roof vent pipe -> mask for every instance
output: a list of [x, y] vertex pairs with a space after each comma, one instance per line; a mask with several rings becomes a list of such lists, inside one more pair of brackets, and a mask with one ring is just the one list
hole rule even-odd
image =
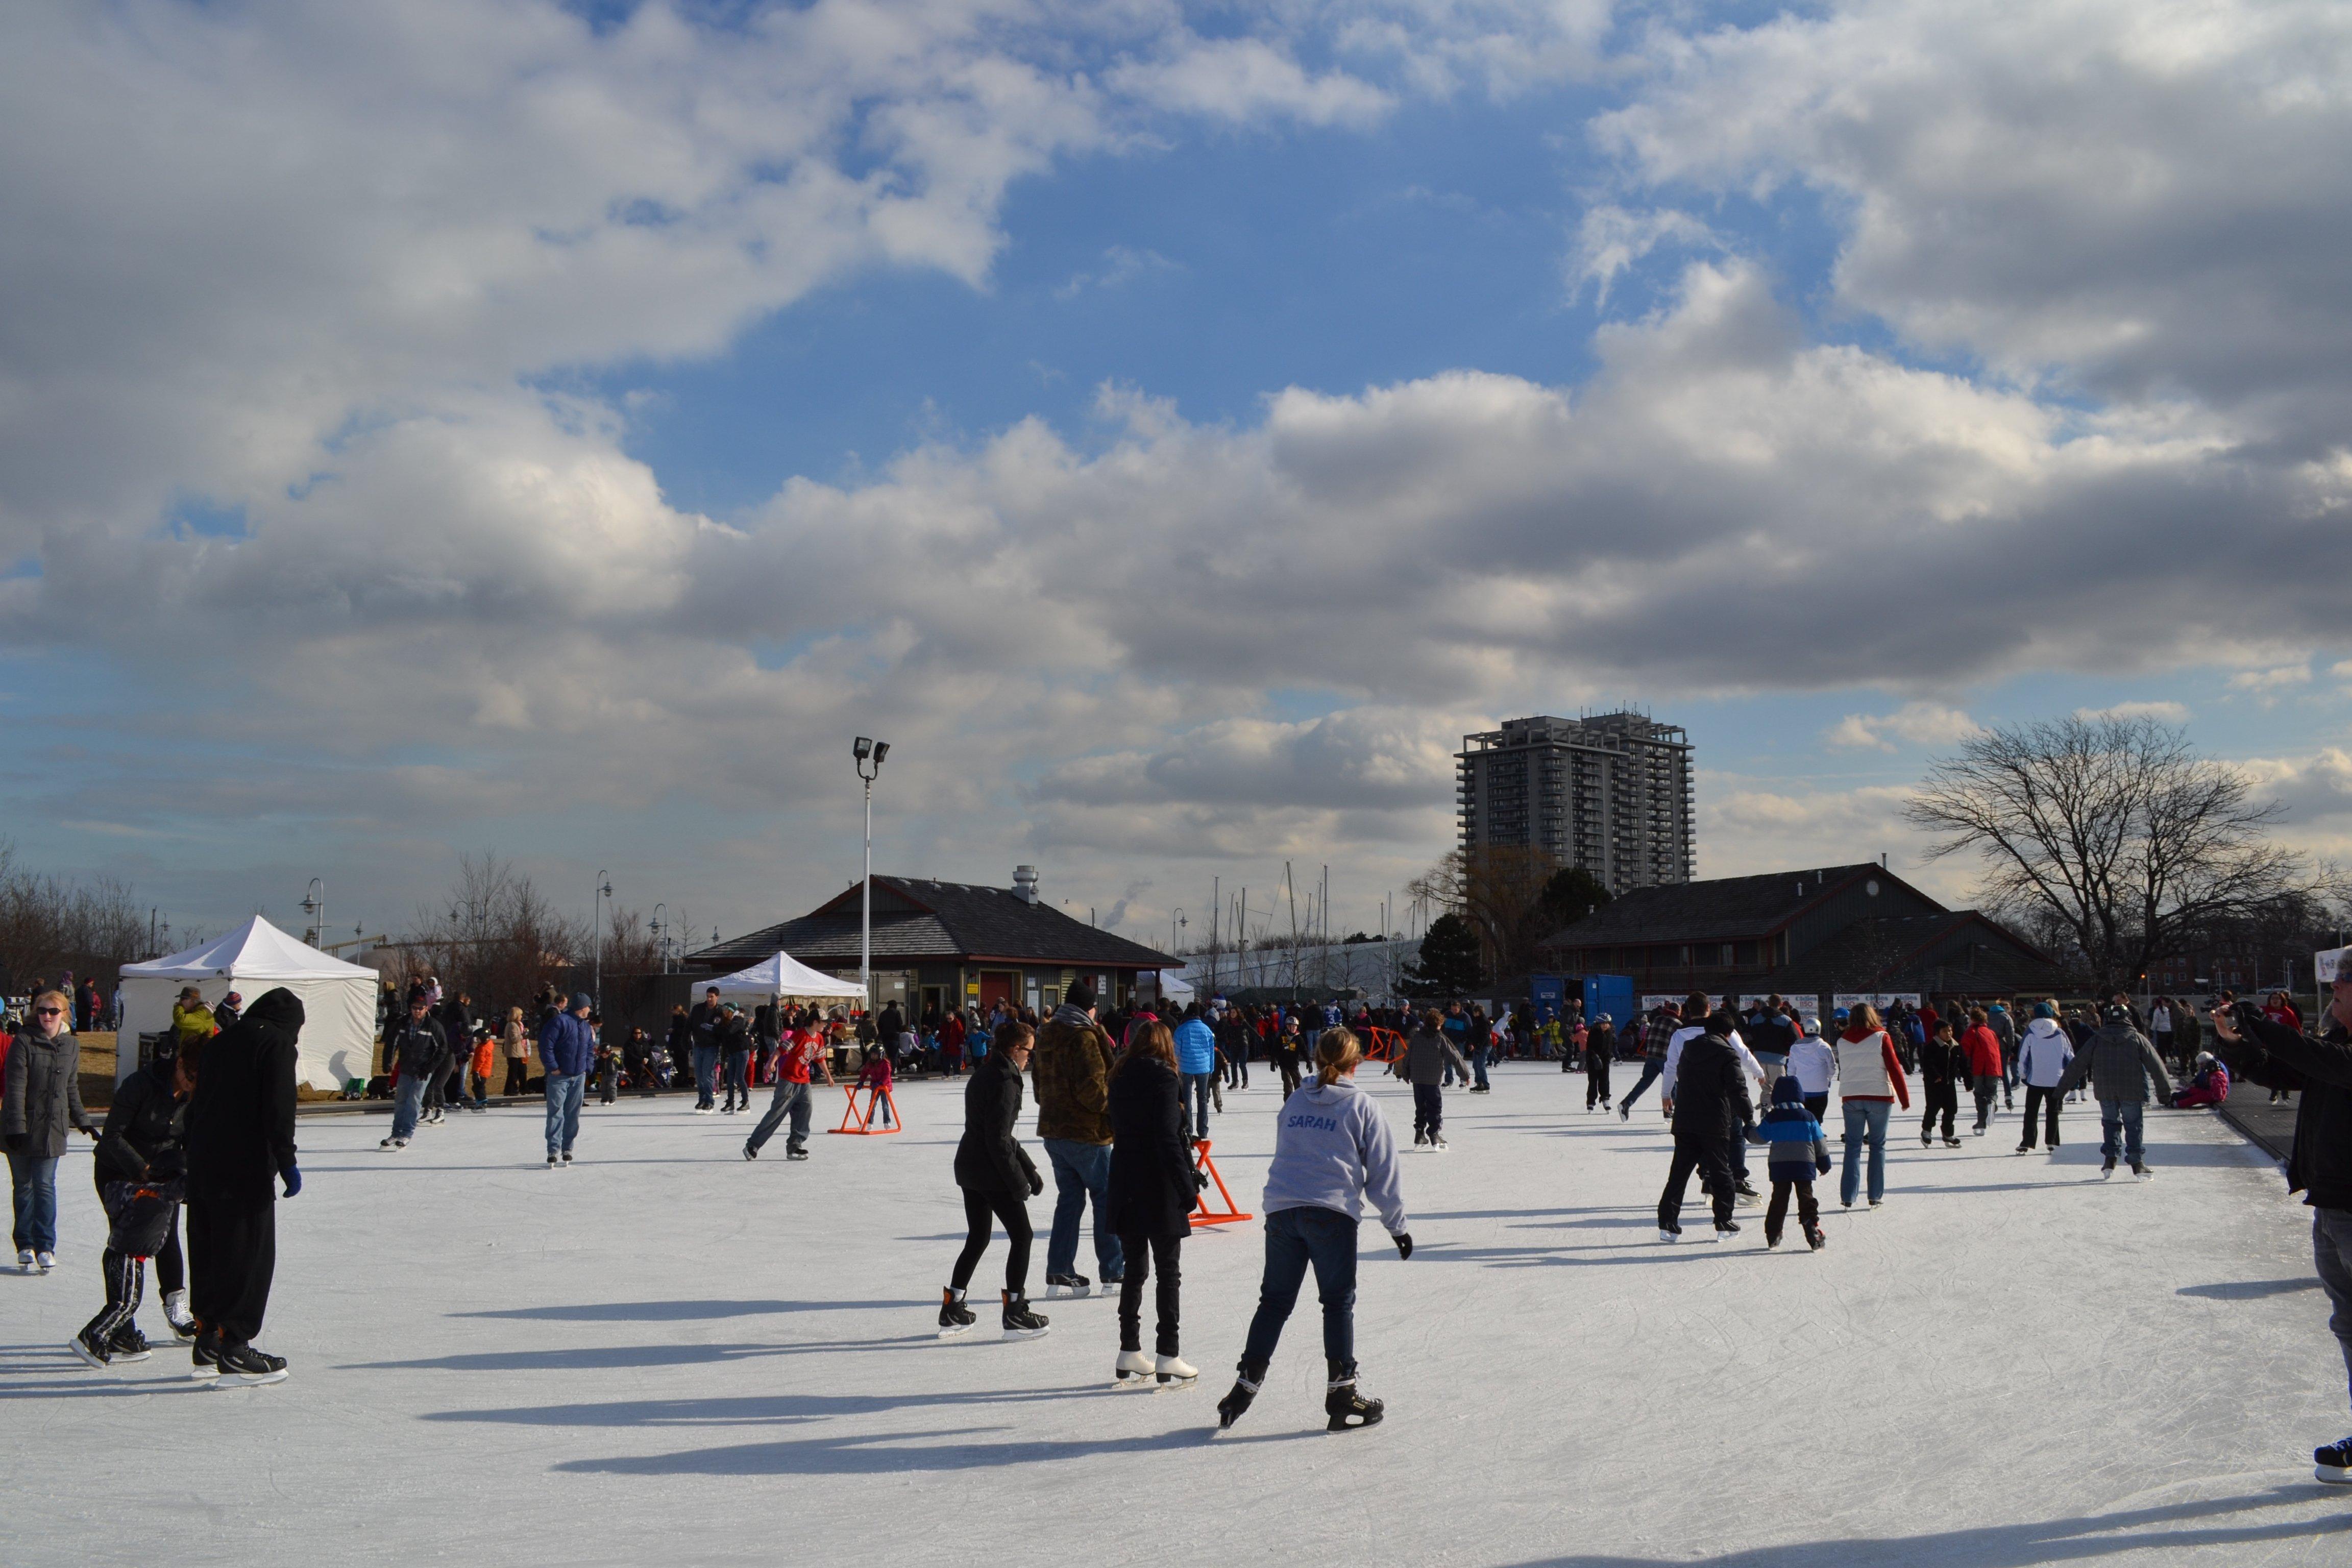
[[1020, 865], [1015, 868], [1013, 879], [1014, 895], [1025, 903], [1034, 905], [1037, 902], [1039, 877], [1034, 865]]

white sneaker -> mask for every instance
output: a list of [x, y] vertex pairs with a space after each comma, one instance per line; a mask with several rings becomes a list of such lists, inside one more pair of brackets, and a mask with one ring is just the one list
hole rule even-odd
[[45, 1275], [54, 1268], [56, 1262], [55, 1254], [46, 1251], [42, 1251], [37, 1254], [37, 1272]]
[[1157, 1355], [1154, 1359], [1154, 1370], [1161, 1385], [1189, 1384], [1197, 1379], [1198, 1370], [1174, 1353]]

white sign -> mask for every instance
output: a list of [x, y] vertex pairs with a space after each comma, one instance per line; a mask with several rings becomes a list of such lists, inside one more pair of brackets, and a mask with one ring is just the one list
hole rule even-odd
[[2347, 953], [2352, 953], [2352, 947], [2320, 952], [2315, 954], [2315, 967], [2318, 984], [2331, 984], [2337, 979]]
[[[1688, 993], [1671, 994], [1645, 994], [1640, 999], [1641, 1009], [1646, 1013], [1670, 1002], [1679, 1007], [1687, 999]], [[1725, 1000], [1721, 996], [1710, 995], [1708, 1001], [1710, 1009], [1720, 1007]]]

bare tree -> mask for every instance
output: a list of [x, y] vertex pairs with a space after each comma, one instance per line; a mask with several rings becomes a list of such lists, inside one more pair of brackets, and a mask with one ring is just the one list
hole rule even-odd
[[438, 904], [420, 907], [404, 940], [377, 952], [400, 955], [386, 975], [397, 983], [410, 974], [429, 973], [439, 976], [446, 992], [468, 994], [480, 1010], [530, 1003], [540, 989], [583, 958], [591, 946], [582, 923], [561, 915], [530, 879], [491, 852], [478, 858], [462, 855], [454, 886]]
[[147, 917], [135, 908], [129, 885], [103, 877], [83, 883], [33, 872], [18, 865], [13, 844], [0, 839], [0, 978], [12, 991], [40, 978], [56, 984], [67, 971], [101, 976], [109, 989], [119, 965], [151, 956]]
[[1517, 846], [1483, 846], [1450, 852], [1433, 868], [1406, 885], [1409, 895], [1464, 918], [1479, 936], [1483, 968], [1489, 976], [1515, 976], [1529, 973], [1537, 963], [1536, 946], [1562, 922], [1543, 899], [1546, 889], [1561, 866], [1557, 858], [1539, 848]]
[[2136, 982], [2155, 959], [2180, 951], [2200, 932], [2303, 889], [2305, 868], [2298, 857], [2271, 842], [2267, 831], [2282, 810], [2275, 802], [2255, 802], [2242, 774], [2198, 755], [2181, 730], [2147, 719], [2073, 717], [1983, 731], [1933, 765], [1906, 816], [1938, 837], [1927, 852], [1933, 858], [1974, 852], [1986, 865], [1979, 897], [2056, 948], [2053, 954], [2100, 986]]

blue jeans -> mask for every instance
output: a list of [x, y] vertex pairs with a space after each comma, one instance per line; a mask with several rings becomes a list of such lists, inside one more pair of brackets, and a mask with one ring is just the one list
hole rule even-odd
[[1489, 1089], [1487, 1070], [1493, 1052], [1491, 1046], [1481, 1046], [1473, 1053], [1472, 1063], [1475, 1077], [1475, 1087], [1481, 1089]]
[[697, 1110], [713, 1107], [719, 1052], [716, 1047], [695, 1046], [691, 1053], [694, 1077], [698, 1094]]
[[2352, 1211], [2315, 1207], [2313, 1213], [2313, 1239], [2316, 1271], [2333, 1309], [2328, 1323], [2346, 1362], [2348, 1379], [2352, 1379]]
[[1111, 1147], [1066, 1140], [1045, 1140], [1044, 1143], [1053, 1169], [1058, 1194], [1047, 1251], [1046, 1273], [1051, 1277], [1075, 1274], [1081, 1220], [1091, 1196], [1094, 1216], [1094, 1245], [1101, 1279], [1123, 1278], [1125, 1256], [1108, 1216], [1108, 1178]]
[[2143, 1126], [2144, 1106], [2141, 1102], [2101, 1100], [2100, 1108], [2103, 1134], [2101, 1151], [2104, 1160], [2111, 1163], [2118, 1158], [2118, 1142], [2122, 1144], [2122, 1158], [2136, 1166], [2142, 1163], [2144, 1151]]
[[793, 1128], [787, 1140], [788, 1152], [802, 1149], [808, 1140], [813, 1108], [811, 1084], [785, 1079], [776, 1081], [771, 1105], [747, 1141], [747, 1147], [755, 1153], [763, 1147], [789, 1113]]
[[723, 1067], [723, 1084], [730, 1098], [740, 1094], [741, 1103], [748, 1108], [750, 1081], [749, 1078], [751, 1055], [748, 1051], [726, 1053]]
[[1257, 1368], [1269, 1364], [1310, 1264], [1316, 1276], [1322, 1310], [1325, 1354], [1328, 1362], [1353, 1363], [1352, 1312], [1356, 1293], [1358, 1222], [1339, 1211], [1316, 1205], [1276, 1210], [1265, 1219], [1265, 1262], [1259, 1302], [1249, 1330], [1242, 1360]]
[[1644, 1058], [1643, 1074], [1632, 1090], [1621, 1097], [1618, 1103], [1621, 1110], [1629, 1111], [1632, 1106], [1649, 1087], [1662, 1077], [1664, 1063], [1663, 1058]]
[[42, 1157], [12, 1152], [7, 1155], [13, 1195], [13, 1242], [18, 1251], [54, 1252], [57, 1243], [56, 1157]]
[[419, 1118], [422, 1101], [426, 1086], [426, 1075], [404, 1074], [397, 1087], [390, 1136], [395, 1140], [404, 1141], [412, 1137]]
[[1205, 1140], [1208, 1136], [1208, 1119], [1211, 1092], [1215, 1081], [1215, 1073], [1181, 1073], [1181, 1100], [1192, 1101], [1196, 1140]]
[[1844, 1153], [1841, 1184], [1841, 1202], [1850, 1206], [1857, 1197], [1863, 1146], [1866, 1140], [1869, 1148], [1868, 1196], [1873, 1203], [1882, 1199], [1885, 1191], [1885, 1142], [1893, 1108], [1893, 1101], [1848, 1100], [1843, 1102], [1844, 1124]]
[[545, 1076], [546, 1121], [547, 1146], [550, 1156], [570, 1152], [577, 1136], [586, 1079], [584, 1074], [563, 1075], [550, 1071]]

